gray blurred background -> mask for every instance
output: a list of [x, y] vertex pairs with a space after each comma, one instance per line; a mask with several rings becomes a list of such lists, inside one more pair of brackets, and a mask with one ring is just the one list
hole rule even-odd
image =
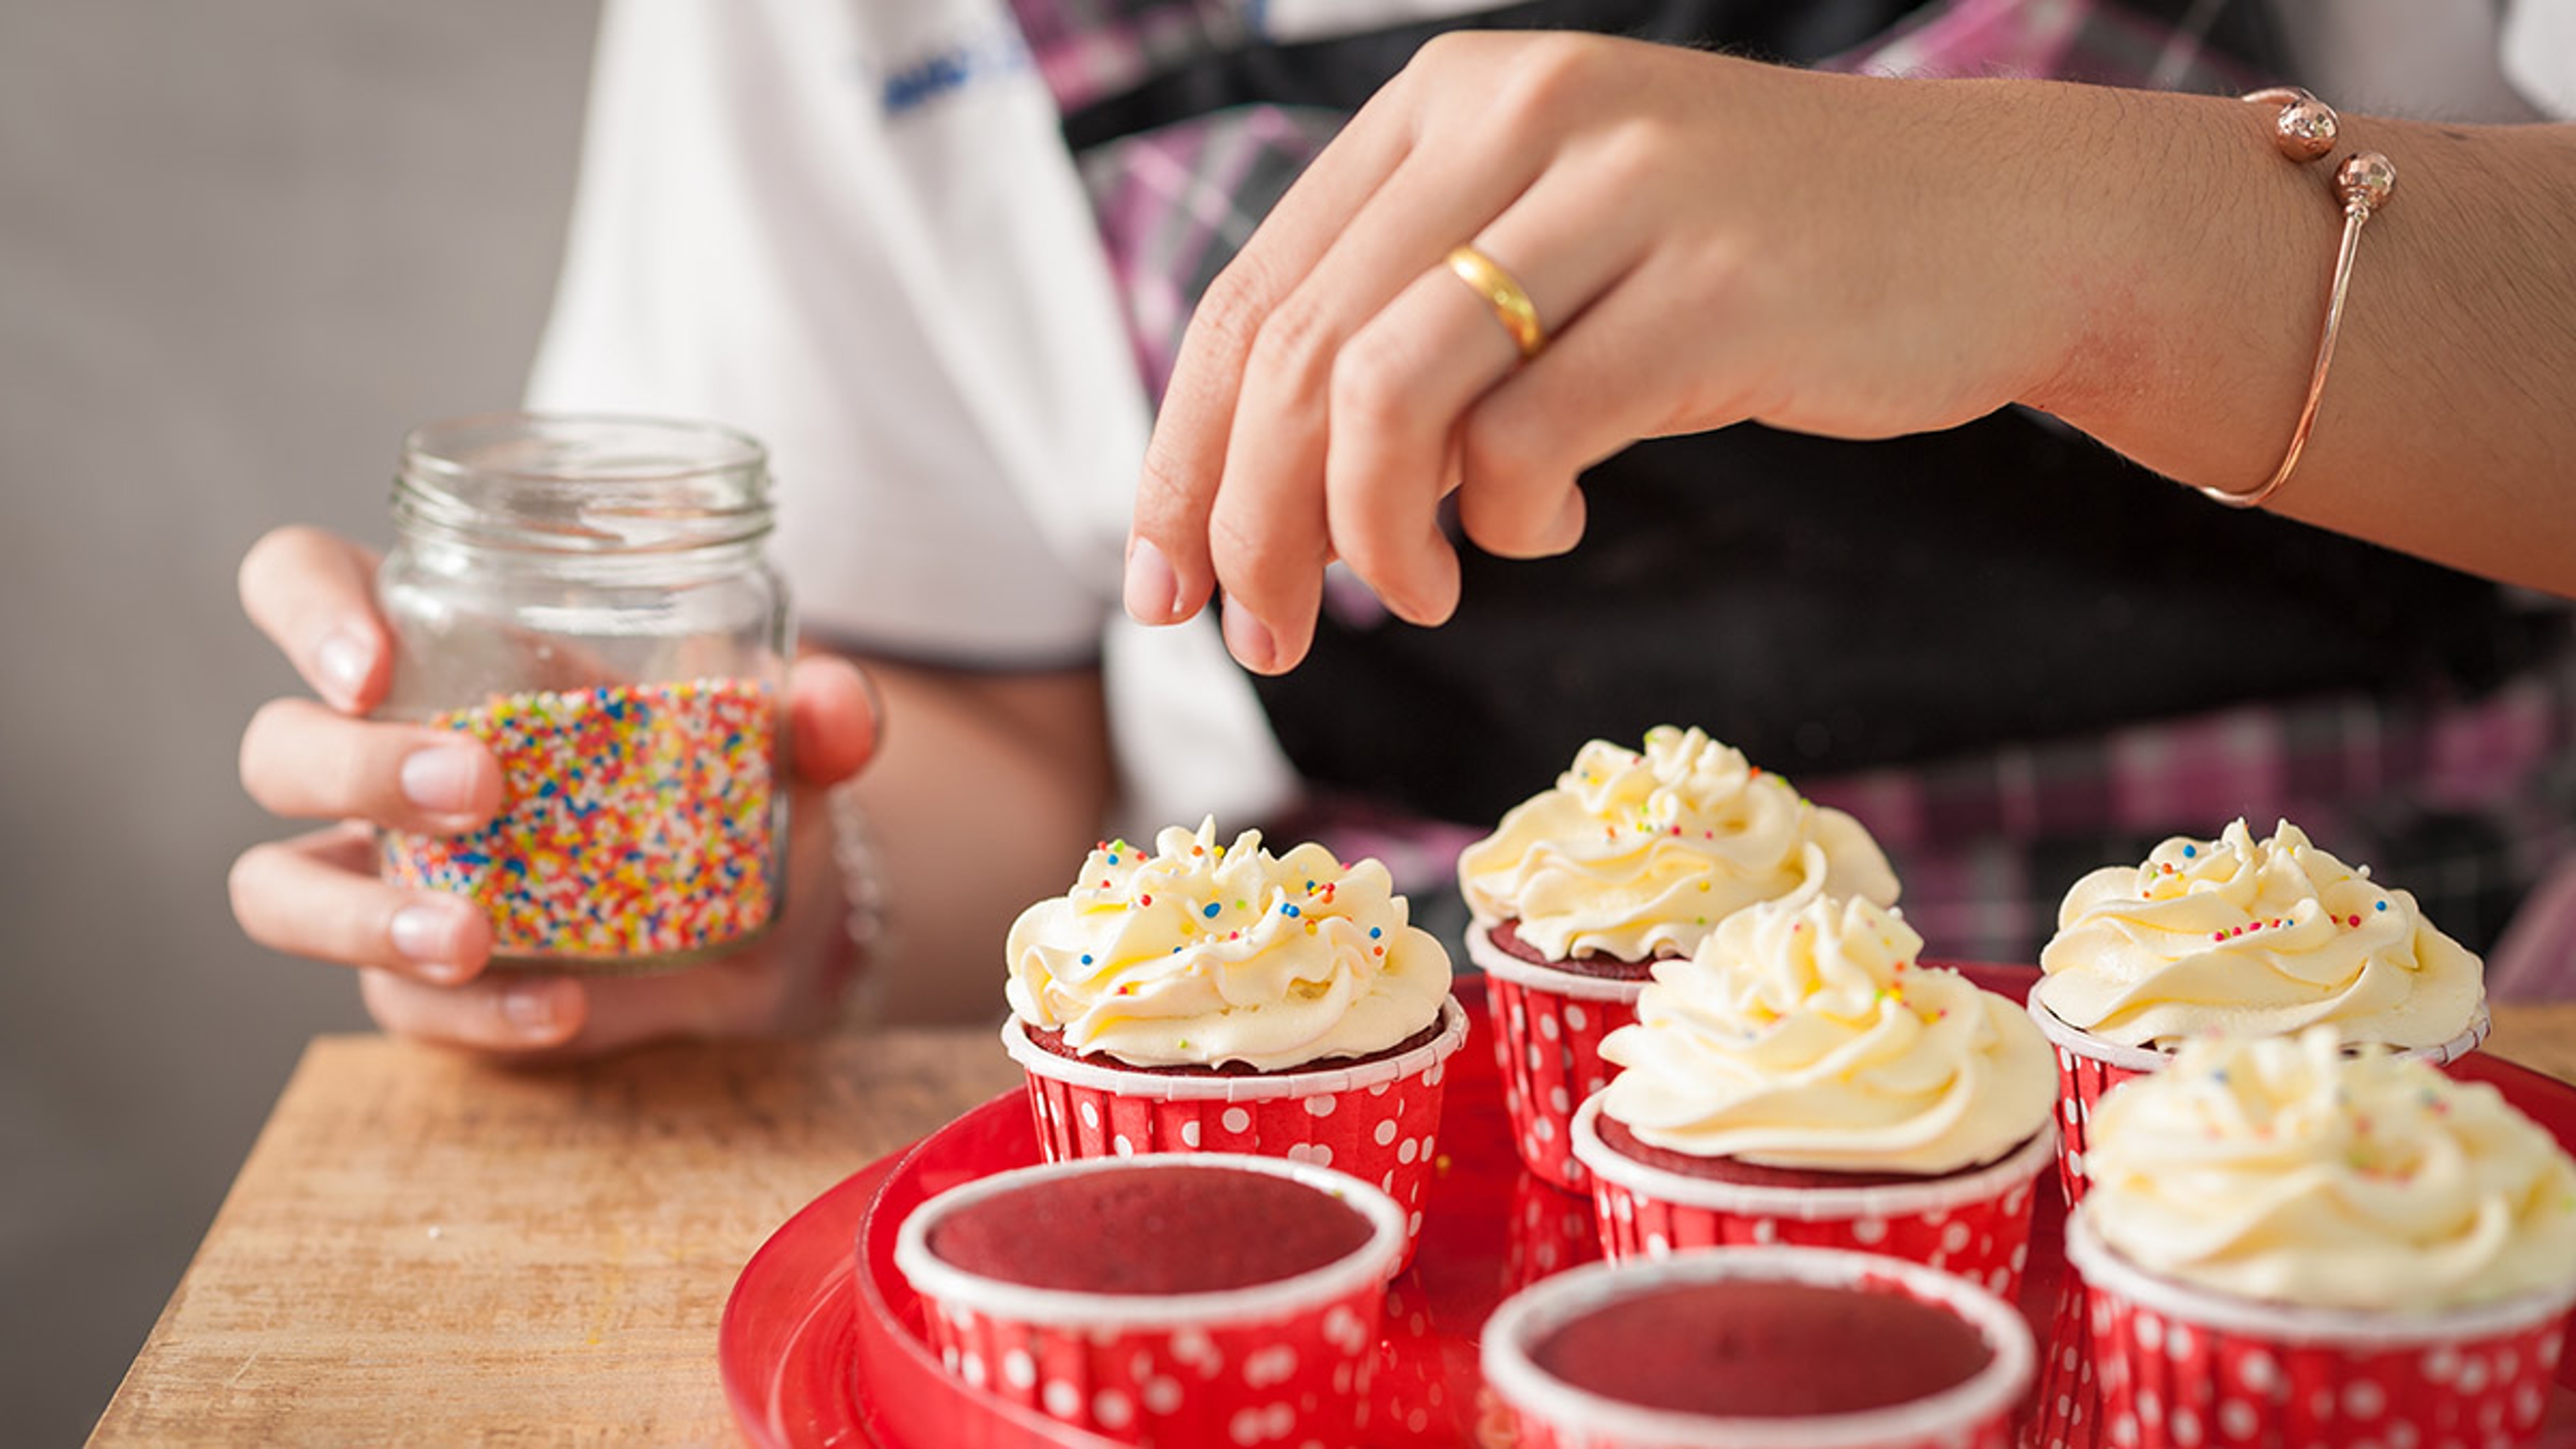
[[308, 1036], [366, 1024], [345, 971], [269, 956], [239, 936], [222, 885], [233, 855], [278, 828], [239, 793], [233, 750], [251, 709], [295, 681], [234, 604], [235, 562], [261, 530], [284, 519], [314, 520], [380, 543], [394, 445], [413, 422], [516, 402], [560, 255], [595, 8], [591, 3], [359, 0], [0, 0], [0, 752], [0, 1323], [0, 1439], [29, 1445], [75, 1442], [88, 1431], [177, 1281]]

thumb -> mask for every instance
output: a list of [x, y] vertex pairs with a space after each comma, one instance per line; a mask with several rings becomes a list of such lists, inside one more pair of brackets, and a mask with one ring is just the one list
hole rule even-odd
[[789, 671], [788, 703], [794, 767], [801, 785], [829, 786], [856, 774], [875, 755], [885, 727], [876, 690], [864, 672], [852, 662], [834, 655], [816, 654], [797, 659]]

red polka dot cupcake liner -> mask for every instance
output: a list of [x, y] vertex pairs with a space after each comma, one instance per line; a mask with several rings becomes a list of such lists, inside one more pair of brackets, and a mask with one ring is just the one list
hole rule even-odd
[[[1500, 1410], [1484, 1443], [1513, 1444], [1520, 1449], [2015, 1449], [2014, 1411], [2031, 1383], [2035, 1353], [2028, 1325], [2009, 1303], [1959, 1278], [1873, 1255], [1794, 1248], [1728, 1248], [1679, 1254], [1648, 1265], [1595, 1265], [1556, 1277], [1508, 1298], [1493, 1314], [1482, 1335], [1481, 1367]], [[1650, 1408], [1600, 1395], [1557, 1378], [1534, 1362], [1530, 1349], [1560, 1328], [1625, 1296], [1721, 1280], [1745, 1278], [1899, 1294], [1944, 1309], [1979, 1330], [1993, 1356], [1972, 1378], [1929, 1397], [1870, 1410], [1781, 1418], [1722, 1417]]]
[[1347, 1067], [1240, 1076], [1167, 1075], [1105, 1067], [1056, 1055], [1031, 1043], [1016, 1016], [1003, 1027], [1004, 1047], [1024, 1069], [1041, 1152], [1050, 1161], [1157, 1153], [1212, 1151], [1251, 1154], [1339, 1169], [1386, 1192], [1406, 1213], [1405, 1261], [1409, 1263], [1435, 1167], [1447, 1059], [1465, 1042], [1468, 1018], [1453, 998], [1443, 1004], [1443, 1031], [1432, 1042], [1396, 1057]]
[[1588, 1172], [1572, 1152], [1571, 1119], [1582, 1101], [1603, 1087], [1619, 1068], [1600, 1057], [1600, 1044], [1612, 1031], [1637, 1021], [1637, 1000], [1646, 983], [1593, 977], [1519, 960], [1492, 944], [1482, 924], [1469, 926], [1465, 940], [1468, 955], [1488, 976], [1489, 1016], [1509, 1127], [1517, 1152], [1532, 1173], [1559, 1188], [1580, 1192], [1588, 1189]]
[[2292, 1307], [2225, 1296], [2149, 1274], [2117, 1255], [2092, 1234], [2080, 1215], [2069, 1224], [2067, 1255], [2088, 1286], [2088, 1338], [2102, 1394], [2100, 1443], [2127, 1449], [2328, 1444], [2511, 1449], [2536, 1442], [2576, 1297], [2576, 1278], [2550, 1292], [2467, 1309], [2402, 1316]]
[[1167, 1445], [1248, 1446], [1358, 1443], [1365, 1439], [1384, 1288], [1404, 1247], [1403, 1213], [1384, 1194], [1348, 1175], [1299, 1163], [1229, 1156], [1232, 1167], [1280, 1173], [1337, 1195], [1371, 1221], [1371, 1237], [1360, 1249], [1321, 1268], [1274, 1282], [1215, 1292], [1168, 1295], [1112, 1294], [1033, 1288], [966, 1271], [931, 1254], [927, 1234], [942, 1216], [1043, 1174], [1116, 1169], [1116, 1162], [1053, 1164], [996, 1174], [942, 1194], [918, 1208], [898, 1232], [894, 1260], [924, 1302], [930, 1343], [945, 1368], [971, 1386], [1120, 1442]]
[[1643, 1164], [1608, 1147], [1597, 1132], [1598, 1098], [1579, 1108], [1574, 1125], [1576, 1151], [1592, 1172], [1596, 1219], [1606, 1256], [1613, 1262], [1713, 1246], [1778, 1244], [1845, 1249], [1911, 1261], [1960, 1277], [2009, 1300], [2017, 1294], [2028, 1259], [2038, 1180], [2056, 1153], [2048, 1126], [1990, 1167], [1915, 1183], [1861, 1187], [1795, 1187], [1743, 1184], [1689, 1176]]
[[[2042, 1004], [2034, 990], [2025, 1006], [2056, 1054], [2060, 1085], [2059, 1176], [2069, 1207], [2081, 1202], [2089, 1177], [2085, 1166], [2090, 1118], [2102, 1096], [2122, 1082], [2161, 1070], [2170, 1057], [2156, 1048], [2118, 1045], [2067, 1023]], [[2473, 1052], [2491, 1030], [2491, 1016], [2482, 1000], [2467, 1030], [2437, 1046], [2405, 1050], [2398, 1055], [2445, 1066]]]

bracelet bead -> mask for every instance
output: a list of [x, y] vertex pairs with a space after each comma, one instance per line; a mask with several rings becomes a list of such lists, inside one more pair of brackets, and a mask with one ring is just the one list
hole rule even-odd
[[[2386, 156], [2376, 152], [2359, 152], [2347, 157], [2335, 170], [2331, 187], [2343, 213], [2344, 224], [2329, 285], [2326, 312], [2312, 366], [2307, 395], [2280, 465], [2264, 483], [2248, 492], [2201, 485], [2204, 496], [2231, 508], [2254, 508], [2270, 499], [2295, 471], [2314, 425], [2338, 336], [2360, 230], [2394, 193], [2395, 168]], [[2250, 93], [2242, 99], [2258, 104], [2278, 104], [2281, 108], [2273, 126], [2276, 146], [2293, 162], [2302, 165], [2327, 155], [2340, 135], [2339, 119], [2331, 108], [2302, 89], [2277, 87]]]

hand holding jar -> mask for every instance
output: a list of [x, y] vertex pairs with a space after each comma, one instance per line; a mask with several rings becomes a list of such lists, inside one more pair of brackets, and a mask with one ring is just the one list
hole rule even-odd
[[[836, 886], [816, 849], [789, 848], [789, 785], [818, 788], [854, 773], [874, 751], [878, 723], [863, 676], [838, 659], [788, 664], [785, 594], [759, 552], [770, 521], [759, 445], [725, 429], [637, 420], [504, 417], [424, 428], [407, 442], [394, 506], [403, 541], [381, 565], [364, 549], [307, 529], [273, 532], [243, 562], [244, 606], [327, 701], [275, 700], [255, 716], [241, 749], [244, 786], [272, 811], [345, 823], [244, 853], [231, 875], [235, 914], [265, 945], [364, 967], [368, 1006], [389, 1030], [493, 1050], [604, 1049], [653, 1037], [762, 1030], [804, 995], [842, 924]], [[818, 808], [794, 812], [800, 838], [828, 830]]]

